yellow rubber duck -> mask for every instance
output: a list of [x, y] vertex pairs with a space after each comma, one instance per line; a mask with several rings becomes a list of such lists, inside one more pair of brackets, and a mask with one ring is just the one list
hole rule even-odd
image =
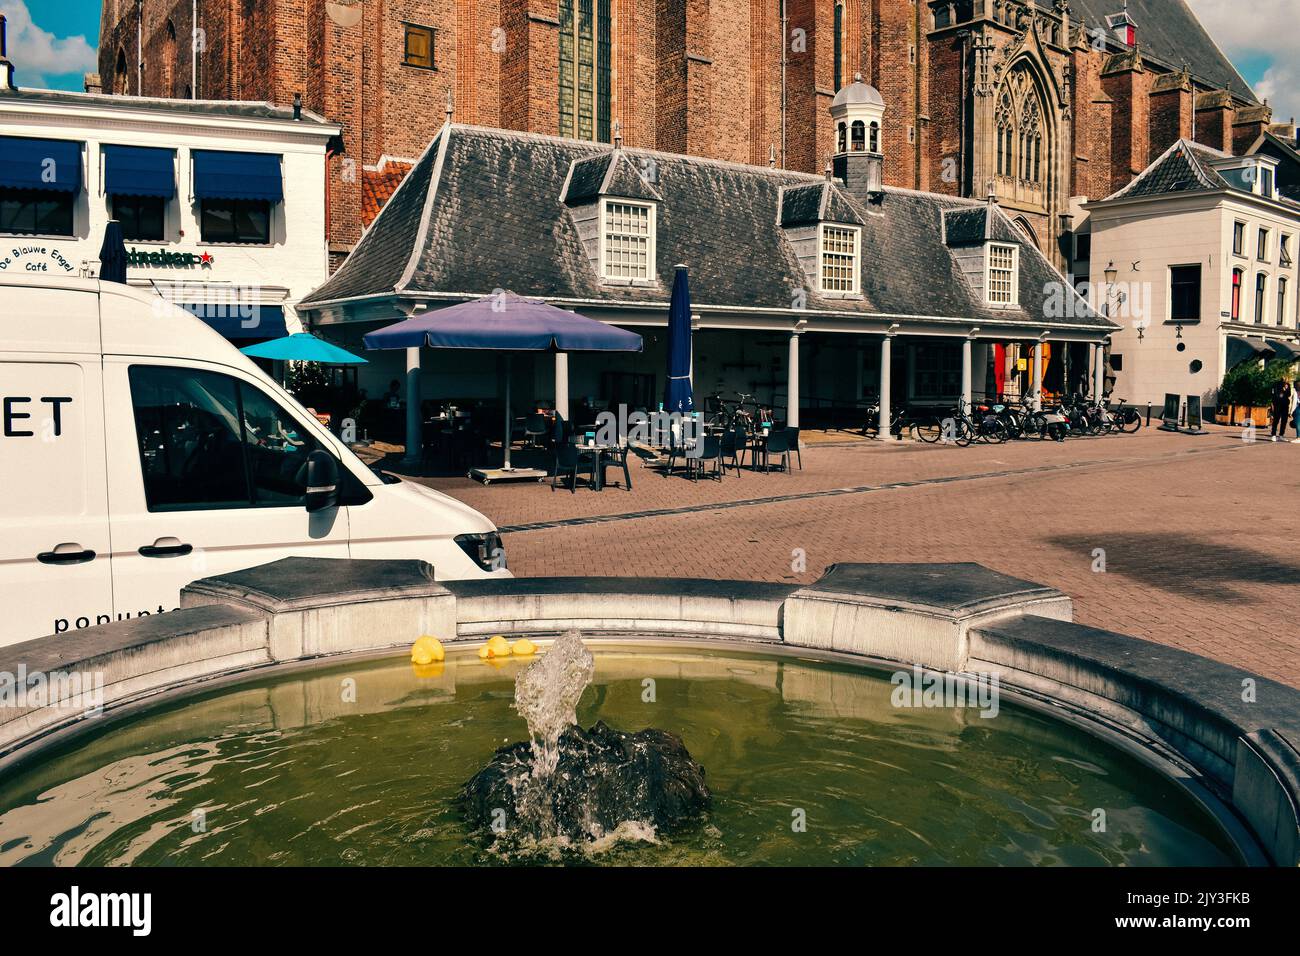
[[445, 666], [443, 662], [437, 661], [425, 664], [412, 663], [412, 672], [417, 679], [430, 679], [442, 676]]
[[437, 639], [428, 635], [423, 635], [414, 642], [411, 649], [411, 660], [413, 664], [422, 665], [445, 661], [445, 652], [443, 647]]
[[526, 638], [521, 638], [510, 647], [514, 656], [528, 656], [534, 654], [537, 649], [536, 645]]
[[489, 639], [479, 650], [479, 657], [483, 659], [490, 659], [507, 657], [511, 655], [511, 644], [501, 635], [496, 635]]

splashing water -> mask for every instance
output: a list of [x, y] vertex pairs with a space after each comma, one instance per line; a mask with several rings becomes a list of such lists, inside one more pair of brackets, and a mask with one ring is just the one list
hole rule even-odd
[[522, 816], [535, 822], [539, 832], [550, 834], [556, 831], [549, 790], [560, 759], [559, 740], [564, 731], [577, 723], [576, 708], [583, 692], [594, 677], [594, 660], [575, 628], [562, 633], [545, 654], [518, 675], [515, 685], [515, 708], [527, 723], [531, 741], [532, 761], [529, 773], [514, 782], [518, 810]]
[[708, 808], [711, 796], [704, 782], [704, 769], [693, 760], [679, 736], [649, 727], [634, 734], [614, 729], [598, 720], [589, 730], [577, 725], [577, 704], [594, 677], [594, 660], [575, 629], [559, 636], [545, 655], [518, 675], [515, 685], [515, 708], [528, 725], [530, 740], [498, 749], [490, 762], [463, 787], [461, 797], [472, 825], [490, 825], [495, 839], [505, 836], [503, 852], [600, 853], [619, 842], [655, 842], [659, 829], [667, 831], [696, 819]]
[[594, 677], [594, 660], [576, 629], [571, 629], [556, 640], [548, 652], [518, 675], [515, 686], [515, 707], [528, 725], [533, 751], [533, 778], [548, 778], [555, 771], [559, 756], [558, 740], [565, 729], [577, 723], [576, 708], [583, 692]]

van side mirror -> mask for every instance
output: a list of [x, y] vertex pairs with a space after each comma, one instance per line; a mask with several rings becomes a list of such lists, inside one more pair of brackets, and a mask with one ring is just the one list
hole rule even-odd
[[310, 453], [307, 460], [307, 469], [305, 502], [306, 512], [313, 513], [337, 506], [339, 497], [338, 484], [339, 476], [337, 460], [325, 450], [317, 449]]

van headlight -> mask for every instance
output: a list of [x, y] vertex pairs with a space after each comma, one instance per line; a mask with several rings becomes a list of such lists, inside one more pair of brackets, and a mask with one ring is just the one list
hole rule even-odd
[[507, 568], [505, 551], [499, 533], [495, 532], [457, 535], [454, 539], [455, 543], [482, 569], [489, 572]]

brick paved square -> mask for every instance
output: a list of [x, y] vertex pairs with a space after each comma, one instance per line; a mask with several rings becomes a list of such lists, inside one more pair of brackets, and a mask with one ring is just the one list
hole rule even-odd
[[[1219, 428], [1197, 438], [1144, 428], [1138, 435], [953, 447], [910, 444], [887, 448], [873, 442], [816, 444], [804, 450], [804, 470], [792, 474], [728, 473], [723, 481], [692, 482], [634, 466], [632, 490], [551, 490], [548, 484], [479, 485], [462, 478], [416, 478], [473, 505], [503, 527], [510, 565], [518, 575], [650, 575], [808, 582], [838, 561], [968, 561], [1059, 588], [1075, 600], [1076, 620], [1200, 653], [1300, 687], [1300, 518], [1300, 445], [1243, 442], [1237, 431]], [[805, 571], [795, 571], [798, 548], [806, 555]], [[1105, 571], [1092, 570], [1103, 555]]]

